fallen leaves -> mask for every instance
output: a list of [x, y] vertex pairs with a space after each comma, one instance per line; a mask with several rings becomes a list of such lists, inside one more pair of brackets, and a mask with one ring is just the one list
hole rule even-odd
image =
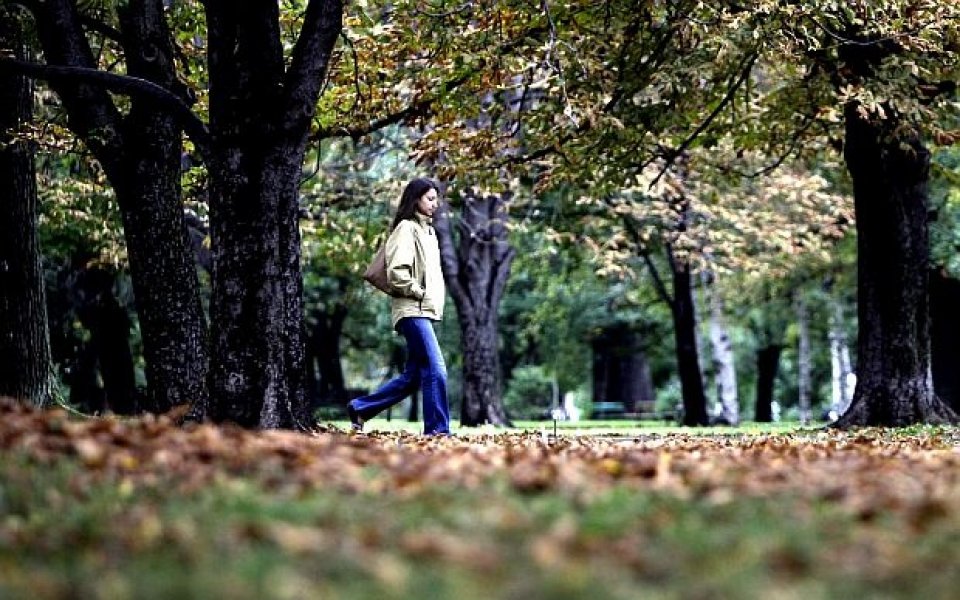
[[73, 418], [63, 410], [35, 411], [8, 401], [0, 404], [0, 451], [16, 450], [44, 465], [73, 457], [85, 468], [76, 487], [111, 476], [126, 486], [174, 485], [180, 491], [192, 491], [224, 478], [239, 477], [257, 481], [273, 492], [294, 495], [321, 488], [356, 493], [416, 495], [436, 485], [475, 489], [501, 479], [513, 489], [526, 494], [559, 493], [573, 498], [588, 497], [615, 486], [649, 490], [721, 504], [741, 498], [785, 494], [838, 505], [865, 519], [894, 510], [917, 529], [932, 527], [943, 516], [960, 510], [960, 454], [949, 435], [908, 435], [869, 429], [851, 434], [826, 431], [787, 435], [704, 436], [681, 434], [636, 438], [564, 437], [554, 440], [532, 433], [466, 434], [453, 438], [425, 438], [401, 433], [353, 435], [332, 431], [307, 435], [288, 431], [249, 431], [227, 426], [202, 425], [178, 428], [170, 418], [149, 416], [137, 419]]
[[177, 585], [183, 597], [253, 597], [251, 590], [270, 590], [266, 597], [410, 597], [428, 592], [438, 597], [634, 597], [637, 589], [664, 591], [663, 597], [781, 595], [800, 598], [848, 581], [859, 582], [850, 597], [878, 595], [889, 589], [913, 589], [915, 597], [937, 597], [937, 590], [955, 589], [950, 549], [960, 528], [960, 456], [957, 429], [865, 430], [849, 434], [827, 431], [742, 435], [549, 436], [523, 432], [462, 432], [455, 438], [432, 438], [396, 433], [347, 434], [334, 429], [308, 434], [207, 425], [178, 427], [171, 417], [86, 419], [57, 410], [43, 412], [0, 401], [0, 450], [6, 458], [0, 470], [0, 587], [5, 572], [16, 590], [49, 587], [40, 597], [69, 597], [77, 572], [84, 572], [81, 596], [140, 597], [159, 583]]

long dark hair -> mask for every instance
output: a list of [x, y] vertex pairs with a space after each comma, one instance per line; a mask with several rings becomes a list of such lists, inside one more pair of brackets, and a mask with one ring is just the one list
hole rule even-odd
[[439, 195], [439, 189], [436, 183], [427, 178], [416, 178], [409, 182], [402, 193], [401, 198], [391, 230], [395, 229], [402, 220], [415, 218], [416, 213], [417, 203], [419, 199], [431, 189], [435, 190]]

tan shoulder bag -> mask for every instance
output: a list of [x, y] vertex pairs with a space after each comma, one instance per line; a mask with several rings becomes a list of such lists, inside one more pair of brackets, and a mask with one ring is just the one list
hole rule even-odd
[[385, 254], [386, 242], [384, 241], [381, 245], [363, 274], [363, 279], [379, 290], [387, 294], [392, 296], [392, 290], [387, 275], [387, 270]]

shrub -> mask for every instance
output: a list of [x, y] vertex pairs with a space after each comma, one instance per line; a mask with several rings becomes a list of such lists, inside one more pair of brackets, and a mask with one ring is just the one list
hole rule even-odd
[[515, 369], [509, 382], [504, 397], [504, 407], [510, 419], [518, 419], [522, 420], [546, 418], [553, 407], [553, 382], [541, 366], [523, 366]]

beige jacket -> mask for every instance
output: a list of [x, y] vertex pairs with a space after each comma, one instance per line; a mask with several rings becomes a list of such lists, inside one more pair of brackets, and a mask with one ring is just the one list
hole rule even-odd
[[441, 266], [438, 240], [429, 218], [418, 214], [416, 218], [401, 221], [387, 239], [385, 251], [388, 279], [395, 292], [391, 302], [391, 317], [393, 328], [403, 317], [424, 317], [438, 321], [442, 319], [445, 297], [445, 288]]

